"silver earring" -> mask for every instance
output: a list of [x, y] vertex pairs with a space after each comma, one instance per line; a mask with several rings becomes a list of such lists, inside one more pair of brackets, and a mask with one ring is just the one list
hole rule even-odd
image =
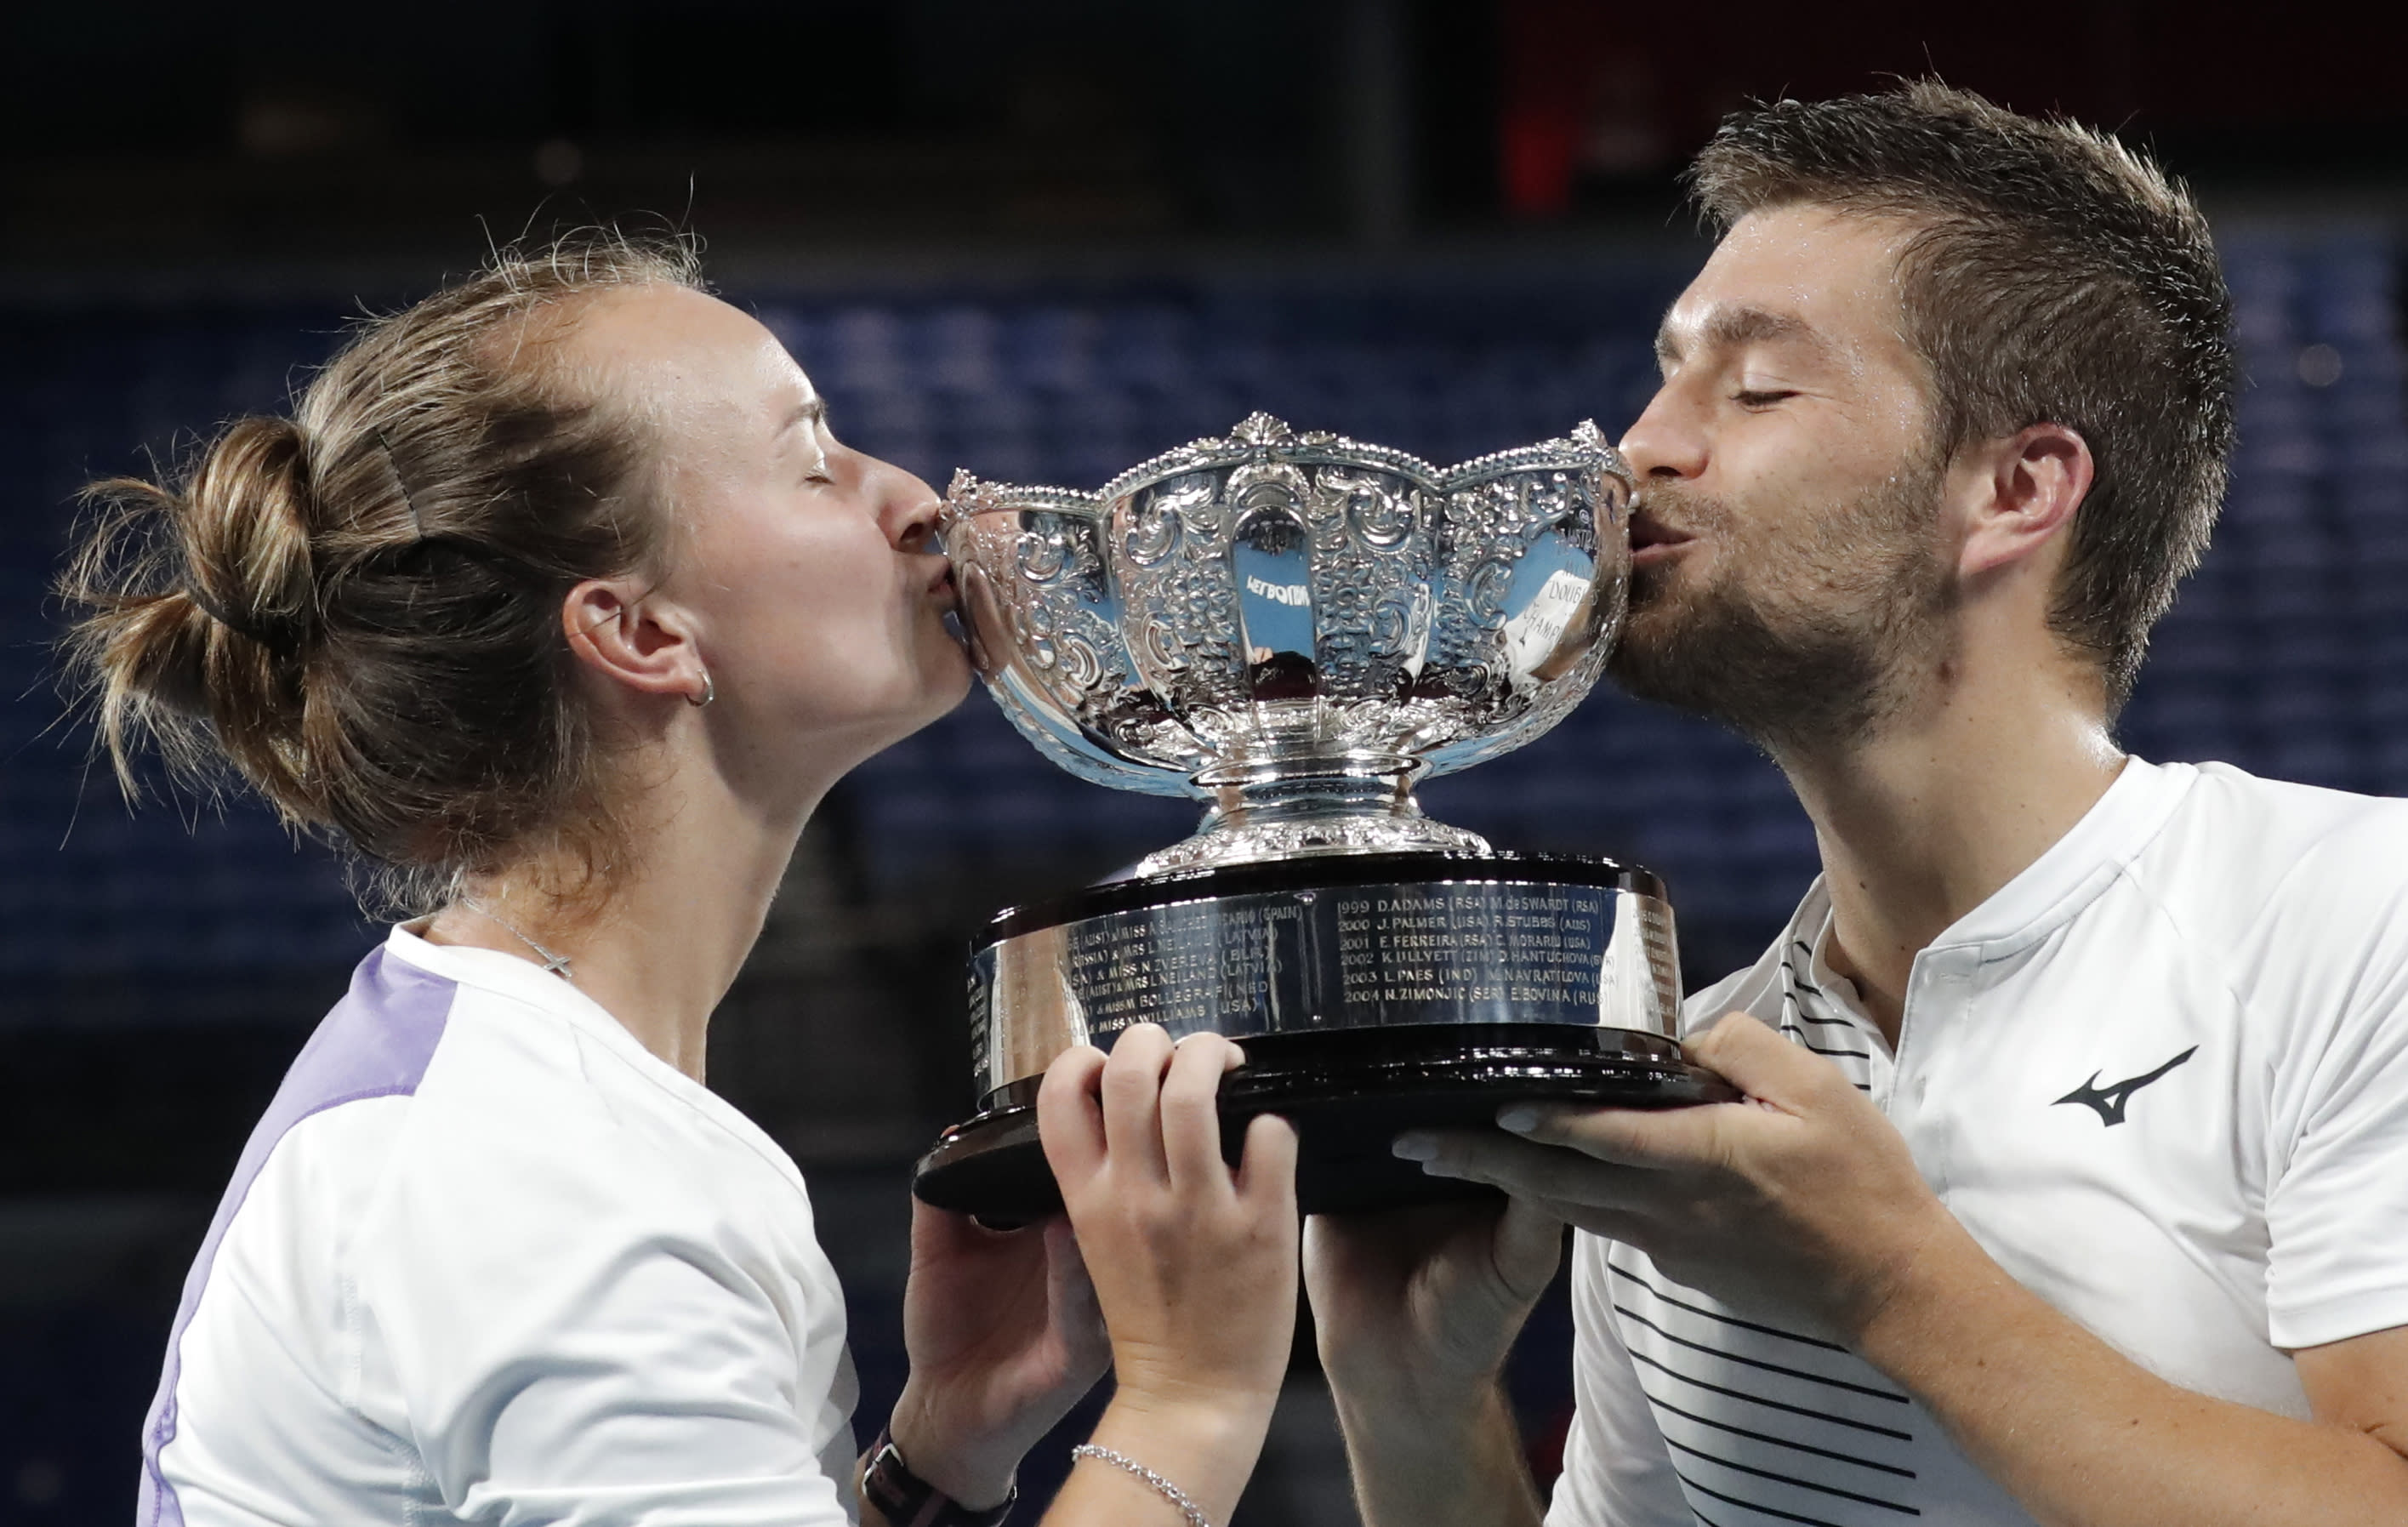
[[708, 706], [715, 698], [715, 685], [709, 672], [704, 670], [704, 691], [698, 699], [691, 695], [686, 696], [689, 704], [696, 708]]

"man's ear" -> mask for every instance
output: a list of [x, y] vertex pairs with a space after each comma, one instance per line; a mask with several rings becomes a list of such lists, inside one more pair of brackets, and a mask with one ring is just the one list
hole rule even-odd
[[1968, 464], [1982, 475], [1971, 485], [1973, 498], [1959, 557], [1959, 571], [1970, 579], [1993, 574], [2031, 558], [2070, 529], [2075, 512], [2092, 486], [2096, 468], [2089, 448], [2079, 433], [2060, 424], [2037, 424], [1975, 452]]
[[697, 702], [708, 693], [708, 677], [686, 612], [627, 580], [589, 580], [574, 586], [564, 598], [563, 630], [572, 654], [588, 670], [637, 693], [690, 699]]

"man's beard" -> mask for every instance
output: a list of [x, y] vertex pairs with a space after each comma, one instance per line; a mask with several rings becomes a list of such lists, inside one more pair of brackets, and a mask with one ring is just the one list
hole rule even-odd
[[1712, 580], [1683, 588], [1677, 563], [1633, 569], [1629, 617], [1608, 670], [1634, 696], [1721, 719], [1777, 756], [1814, 755], [1873, 735], [1913, 699], [1916, 676], [1946, 655], [1954, 587], [1937, 540], [1941, 466], [1921, 454], [1857, 504], [1805, 520], [1798, 531], [1744, 534], [1742, 520], [1724, 503], [1661, 483], [1648, 484], [1642, 497], [1663, 523], [1712, 540], [1717, 567]]

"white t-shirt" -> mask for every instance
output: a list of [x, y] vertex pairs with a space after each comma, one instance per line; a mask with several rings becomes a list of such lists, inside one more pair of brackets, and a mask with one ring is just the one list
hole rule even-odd
[[[2289, 1351], [2408, 1323], [2408, 804], [2260, 780], [2223, 765], [2154, 767], [2135, 759], [2066, 838], [1915, 958], [1895, 1055], [1828, 962], [1830, 906], [1819, 881], [1765, 958], [1686, 1004], [1691, 1026], [1742, 1009], [1831, 1059], [1883, 1108], [1947, 1208], [2014, 1277], [2143, 1366], [2183, 1388], [2294, 1417], [2309, 1413]], [[2024, 1527], [2031, 1519], [1954, 1447], [1929, 1414], [1856, 1356], [1673, 1284], [1634, 1249], [1583, 1233], [1575, 1248], [1576, 1417], [1548, 1520], [1552, 1527], [1905, 1523]]]
[[853, 1384], [839, 1292], [792, 1160], [733, 1107], [654, 1056], [569, 983], [505, 954], [429, 944], [397, 928], [308, 1043], [250, 1141], [188, 1279], [143, 1441], [140, 1524], [484, 1523], [712, 1527], [850, 1522]]

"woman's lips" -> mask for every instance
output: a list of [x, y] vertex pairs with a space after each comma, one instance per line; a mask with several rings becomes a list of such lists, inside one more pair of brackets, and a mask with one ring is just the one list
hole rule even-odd
[[957, 611], [959, 607], [958, 592], [951, 565], [947, 562], [928, 583], [925, 589], [926, 594], [938, 602], [941, 610], [948, 612]]

